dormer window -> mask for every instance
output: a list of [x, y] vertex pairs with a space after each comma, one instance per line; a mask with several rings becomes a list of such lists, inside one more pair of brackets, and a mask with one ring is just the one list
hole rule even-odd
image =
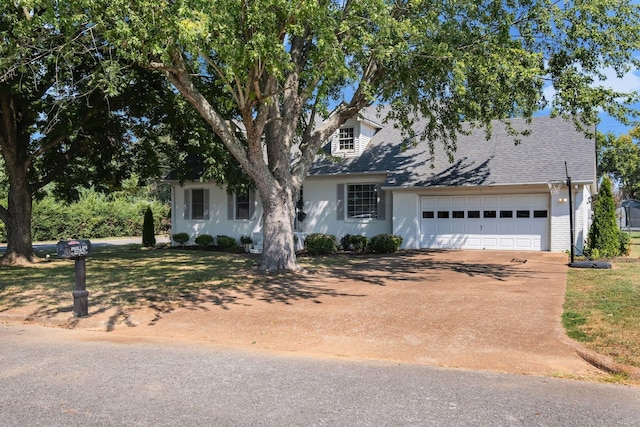
[[354, 133], [354, 127], [348, 128], [341, 128], [339, 131], [339, 151], [351, 151], [355, 150]]

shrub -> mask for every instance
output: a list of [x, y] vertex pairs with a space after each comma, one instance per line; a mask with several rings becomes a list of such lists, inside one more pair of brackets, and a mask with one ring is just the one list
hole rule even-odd
[[619, 234], [619, 229], [616, 221], [615, 208], [615, 204], [613, 199], [611, 181], [605, 175], [600, 186], [600, 191], [595, 202], [594, 213], [594, 219], [590, 229], [588, 238], [590, 249], [595, 253], [594, 249], [598, 249], [599, 255], [606, 258], [618, 255], [620, 247]]
[[351, 236], [350, 234], [346, 234], [340, 238], [340, 244], [343, 250], [346, 251], [350, 251], [351, 249]]
[[239, 248], [235, 238], [229, 236], [223, 235], [219, 235], [215, 237], [218, 248], [222, 251], [227, 252], [236, 252]]
[[172, 237], [173, 241], [174, 241], [182, 246], [183, 246], [188, 242], [190, 238], [189, 234], [182, 232], [181, 233], [177, 233], [172, 235]]
[[361, 235], [354, 235], [346, 234], [340, 239], [341, 247], [346, 251], [353, 251], [357, 253], [364, 253], [367, 249], [369, 242], [368, 237]]
[[240, 237], [240, 242], [243, 244], [252, 244], [253, 242], [251, 237], [246, 235], [244, 235]]
[[213, 245], [212, 244], [214, 240], [212, 236], [207, 234], [201, 234], [203, 235], [199, 235], [195, 238], [194, 242], [202, 248], [204, 249], [211, 245]]
[[52, 195], [45, 195], [42, 199], [34, 201], [32, 221], [32, 237], [34, 241], [51, 240], [81, 236], [92, 238], [127, 236], [140, 236], [144, 225], [143, 216], [148, 206], [152, 209], [154, 221], [154, 235], [168, 233], [170, 228], [169, 211], [169, 206], [156, 201], [151, 202], [147, 199], [137, 199], [118, 194], [104, 195], [91, 190], [81, 190], [79, 202], [69, 203], [57, 200]]
[[631, 245], [630, 236], [626, 233], [622, 231], [619, 231], [619, 251], [620, 255], [625, 256], [626, 256], [630, 255], [631, 251]]
[[354, 235], [350, 238], [351, 242], [352, 250], [357, 253], [362, 253], [366, 252], [369, 244], [369, 240], [366, 236], [360, 235]]
[[319, 233], [314, 233], [307, 236], [305, 240], [304, 244], [307, 250], [310, 254], [314, 256], [335, 253], [337, 249], [335, 236]]
[[155, 232], [153, 213], [150, 206], [145, 210], [142, 232], [142, 241], [144, 247], [149, 247], [156, 245]]
[[369, 244], [369, 250], [373, 252], [380, 253], [393, 253], [398, 251], [401, 245], [403, 240], [401, 236], [390, 234], [382, 234], [374, 236], [370, 239]]

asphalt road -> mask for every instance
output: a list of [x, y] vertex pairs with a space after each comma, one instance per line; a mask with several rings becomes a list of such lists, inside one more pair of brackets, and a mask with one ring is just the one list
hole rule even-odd
[[536, 377], [531, 377], [365, 361], [343, 361], [251, 353], [186, 342], [162, 343], [146, 340], [137, 340], [83, 331], [54, 329], [23, 325], [13, 326], [0, 325], [0, 423], [4, 426], [120, 426], [280, 426], [285, 425], [394, 426], [435, 425], [512, 426], [533, 425], [556, 426], [587, 426], [640, 425], [640, 388]]

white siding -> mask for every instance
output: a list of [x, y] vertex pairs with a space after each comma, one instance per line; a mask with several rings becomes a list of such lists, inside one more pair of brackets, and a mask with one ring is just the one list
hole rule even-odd
[[402, 248], [407, 249], [418, 249], [420, 246], [419, 198], [418, 194], [405, 192], [393, 192], [393, 234], [403, 237]]
[[391, 233], [391, 199], [389, 190], [384, 192], [386, 199], [386, 211], [385, 220], [371, 219], [338, 219], [337, 202], [337, 184], [344, 184], [365, 183], [382, 183], [382, 178], [378, 176], [361, 176], [359, 177], [347, 177], [309, 178], [304, 182], [304, 204], [307, 217], [300, 227], [305, 233], [324, 233], [336, 236], [338, 240], [345, 234], [356, 234], [371, 237], [378, 234]]
[[[227, 191], [211, 183], [185, 183], [184, 187], [177, 185], [172, 186], [172, 234], [185, 232], [191, 236], [191, 244], [197, 235], [207, 234], [212, 236], [225, 235], [238, 239], [242, 235], [250, 235], [254, 232], [261, 231], [262, 217], [263, 212], [261, 203], [258, 195], [253, 220], [238, 220], [228, 219], [227, 204]], [[209, 220], [190, 220], [185, 218], [185, 189], [209, 189]]]
[[570, 226], [568, 195], [568, 190], [566, 186], [561, 186], [558, 194], [554, 195], [550, 194], [551, 216], [551, 243], [550, 250], [553, 252], [561, 252], [570, 249]]

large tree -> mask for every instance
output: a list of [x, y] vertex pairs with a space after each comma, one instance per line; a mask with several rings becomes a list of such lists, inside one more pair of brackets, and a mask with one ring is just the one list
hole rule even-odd
[[627, 198], [640, 199], [640, 147], [637, 141], [640, 141], [640, 127], [635, 127], [626, 134], [618, 136], [611, 133], [603, 134], [598, 134], [597, 140], [598, 168], [598, 177], [608, 173], [619, 185], [622, 197]]
[[[407, 0], [107, 0], [92, 3], [92, 21], [102, 26], [110, 43], [146, 67], [160, 71], [205, 120], [257, 185], [264, 206], [264, 246], [261, 264], [263, 270], [297, 269], [293, 243], [294, 201], [313, 160], [323, 143], [347, 120], [375, 101], [391, 104], [391, 115], [413, 136], [434, 143], [444, 142], [450, 151], [455, 150], [455, 136], [464, 120], [489, 129], [490, 120], [531, 115], [549, 103], [554, 114], [568, 114], [586, 124], [594, 122], [600, 107], [615, 117], [626, 119], [630, 111], [621, 105], [636, 98], [594, 85], [608, 67], [621, 75], [638, 62], [632, 56], [639, 46], [640, 14], [631, 0], [554, 1], [550, 0], [463, 0], [459, 1]], [[238, 116], [230, 122], [216, 107], [216, 102], [198, 89], [209, 84], [223, 84], [227, 101], [234, 105]], [[425, 129], [412, 128], [418, 114], [428, 119]], [[545, 82], [554, 87], [552, 99], [544, 99]], [[334, 101], [343, 101], [329, 115], [328, 108]], [[236, 127], [240, 122], [245, 138], [239, 138]]]
[[86, 16], [75, 14], [69, 2], [49, 0], [27, 2], [3, 2], [0, 6], [0, 152], [7, 181], [6, 205], [0, 205], [0, 219], [4, 222], [8, 240], [7, 250], [0, 263], [7, 264], [29, 263], [37, 260], [33, 253], [31, 237], [32, 199], [45, 185], [52, 184], [57, 195], [72, 199], [80, 186], [108, 190], [130, 175], [133, 151], [130, 146], [135, 142], [133, 130], [150, 122], [142, 119], [150, 106], [162, 103], [169, 92], [167, 83], [154, 73], [136, 66], [129, 67], [114, 59], [112, 48], [103, 43]]

